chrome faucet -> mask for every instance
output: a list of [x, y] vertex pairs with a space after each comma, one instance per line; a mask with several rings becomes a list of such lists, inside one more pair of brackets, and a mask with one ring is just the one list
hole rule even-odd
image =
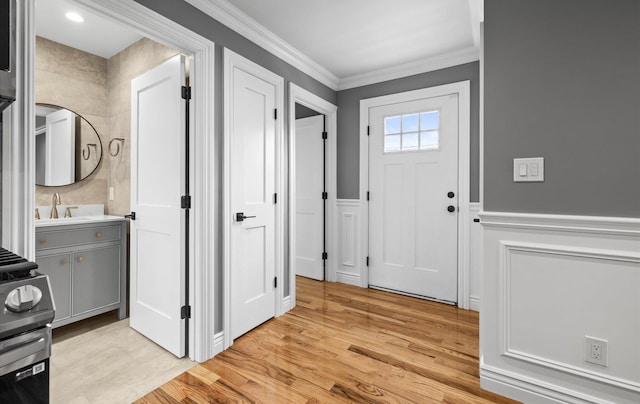
[[53, 219], [57, 219], [58, 217], [57, 205], [61, 205], [61, 201], [59, 193], [54, 193], [52, 196], [51, 207], [51, 211], [50, 218]]

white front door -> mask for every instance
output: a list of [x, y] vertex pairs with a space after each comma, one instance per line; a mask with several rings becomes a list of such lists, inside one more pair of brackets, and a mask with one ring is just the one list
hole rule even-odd
[[225, 213], [232, 215], [230, 247], [230, 292], [231, 338], [234, 339], [274, 316], [276, 312], [275, 274], [276, 250], [276, 199], [276, 86], [262, 77], [258, 72], [245, 70], [237, 65], [231, 70], [230, 85], [231, 97], [229, 130], [230, 178], [230, 212]]
[[185, 303], [185, 280], [183, 232], [184, 228], [184, 214], [181, 208], [181, 196], [184, 192], [185, 156], [185, 102], [181, 97], [181, 87], [185, 85], [185, 63], [184, 56], [179, 55], [132, 80], [131, 87], [131, 209], [137, 216], [131, 221], [130, 272], [130, 326], [178, 357], [185, 356], [185, 330], [184, 321], [181, 317], [181, 308]]
[[322, 133], [324, 129], [324, 115], [315, 116], [296, 120], [295, 135], [296, 227], [294, 236], [296, 240], [295, 265], [296, 274], [319, 280], [324, 280], [324, 262], [322, 254], [324, 250], [324, 200], [322, 196], [324, 189], [324, 162]]
[[369, 108], [370, 135], [369, 140], [370, 165], [369, 178], [370, 190], [369, 213], [369, 282], [371, 286], [417, 295], [448, 302], [457, 302], [457, 283], [458, 219], [457, 215], [458, 181], [458, 93]]

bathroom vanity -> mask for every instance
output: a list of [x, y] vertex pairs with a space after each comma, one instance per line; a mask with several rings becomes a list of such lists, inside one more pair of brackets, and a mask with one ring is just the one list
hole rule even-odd
[[49, 276], [55, 307], [54, 328], [116, 309], [120, 319], [126, 318], [126, 299], [127, 279], [126, 274], [127, 250], [126, 246], [127, 222], [123, 217], [104, 215], [80, 217], [36, 220], [36, 262], [39, 266], [38, 271]]

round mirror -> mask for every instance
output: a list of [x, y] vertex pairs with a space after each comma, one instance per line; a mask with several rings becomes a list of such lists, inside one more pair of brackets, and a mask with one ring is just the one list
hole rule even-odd
[[103, 150], [100, 138], [96, 130], [86, 119], [70, 110], [54, 105], [37, 103], [36, 108], [36, 131], [35, 135], [36, 155], [36, 184], [44, 186], [58, 186], [69, 185], [89, 177], [97, 168], [101, 162]]

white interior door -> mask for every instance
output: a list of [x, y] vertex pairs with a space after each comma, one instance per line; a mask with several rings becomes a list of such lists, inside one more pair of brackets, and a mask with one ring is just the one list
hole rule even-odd
[[181, 317], [181, 308], [185, 303], [185, 279], [183, 234], [184, 228], [183, 212], [181, 208], [181, 196], [184, 190], [185, 144], [185, 102], [181, 97], [181, 87], [185, 85], [185, 63], [184, 56], [179, 55], [131, 81], [131, 209], [137, 216], [131, 221], [130, 276], [130, 326], [177, 356], [182, 357], [185, 353], [185, 332], [184, 321]]
[[322, 196], [324, 189], [324, 177], [323, 144], [322, 133], [324, 129], [324, 115], [315, 116], [296, 120], [295, 137], [296, 219], [296, 239], [295, 266], [296, 274], [319, 280], [324, 280], [324, 262], [322, 255], [324, 248], [324, 200]]
[[275, 315], [275, 234], [276, 206], [274, 201], [276, 172], [276, 117], [274, 112], [276, 107], [276, 86], [263, 78], [256, 72], [248, 72], [235, 65], [232, 70], [230, 140], [230, 206], [233, 219], [231, 226], [230, 255], [231, 319], [231, 338], [235, 339]]
[[65, 109], [61, 109], [47, 114], [45, 120], [46, 133], [45, 148], [45, 184], [49, 186], [54, 186], [70, 184], [75, 182], [75, 135], [76, 137], [75, 113]]
[[370, 191], [369, 212], [369, 282], [371, 286], [413, 294], [449, 302], [457, 302], [457, 266], [458, 128], [458, 94], [435, 97], [369, 108], [370, 129], [369, 148], [370, 169], [369, 176]]

